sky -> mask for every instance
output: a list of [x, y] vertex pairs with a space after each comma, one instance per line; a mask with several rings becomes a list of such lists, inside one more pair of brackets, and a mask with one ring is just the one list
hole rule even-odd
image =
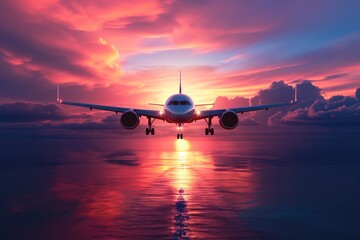
[[[170, 94], [177, 91], [180, 68], [183, 76], [183, 91], [191, 96], [196, 103], [215, 103], [214, 108], [260, 104], [292, 100], [294, 86], [298, 84], [300, 103], [295, 106], [248, 114], [241, 118], [240, 126], [282, 127], [301, 126], [308, 127], [319, 126], [331, 128], [338, 126], [360, 126], [360, 17], [358, 13], [360, 2], [355, 0], [281, 1], [241, 1], [237, 0], [215, 1], [168, 0], [164, 1], [127, 1], [41, 0], [34, 2], [15, 0], [0, 2], [0, 127], [1, 131], [40, 131], [48, 132], [80, 130], [123, 131], [118, 121], [120, 117], [109, 114], [55, 104], [56, 84], [60, 83], [63, 98], [67, 100], [139, 108], [149, 108], [148, 102], [163, 103]], [[201, 127], [205, 124], [194, 124]]]

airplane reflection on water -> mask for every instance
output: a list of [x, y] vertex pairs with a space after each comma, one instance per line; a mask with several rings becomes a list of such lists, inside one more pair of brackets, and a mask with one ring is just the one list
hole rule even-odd
[[190, 218], [188, 211], [185, 192], [184, 186], [180, 186], [185, 184], [183, 182], [188, 175], [186, 161], [187, 151], [191, 148], [187, 140], [177, 140], [175, 142], [176, 150], [178, 154], [178, 161], [180, 165], [177, 167], [175, 177], [176, 175], [176, 181], [179, 185], [177, 200], [175, 203], [174, 225], [175, 225], [174, 239], [189, 239], [187, 232], [188, 230], [188, 222]]
[[[175, 203], [174, 226], [174, 239], [189, 239], [193, 237], [206, 238], [210, 232], [215, 231], [222, 232], [220, 224], [213, 223], [209, 215], [214, 216], [209, 212], [213, 212], [221, 218], [236, 217], [228, 215], [224, 216], [213, 209], [220, 209], [220, 206], [235, 206], [241, 204], [243, 208], [251, 202], [252, 195], [247, 193], [254, 190], [254, 186], [249, 181], [253, 176], [247, 164], [239, 169], [240, 171], [234, 174], [233, 182], [227, 171], [213, 171], [218, 168], [215, 159], [205, 151], [195, 151], [200, 146], [192, 146], [192, 142], [185, 140], [175, 140], [175, 151], [169, 154], [175, 154], [172, 162], [166, 162], [165, 165], [172, 165], [172, 178], [169, 179], [177, 193]], [[223, 187], [231, 192], [235, 189], [243, 193], [235, 201], [233, 197], [226, 199], [215, 190]], [[226, 207], [224, 212], [232, 211]], [[161, 154], [166, 160], [168, 156]], [[220, 181], [225, 178], [228, 181]], [[243, 180], [239, 182], [239, 178]], [[232, 183], [237, 182], [237, 184]]]
[[187, 203], [185, 199], [185, 191], [182, 187], [178, 192], [178, 198], [175, 204], [175, 216], [174, 214], [175, 226], [176, 230], [174, 234], [174, 239], [189, 239], [187, 236], [188, 225], [189, 215], [187, 207]]
[[[99, 150], [90, 147], [80, 152], [77, 148], [72, 152], [68, 152], [68, 158], [84, 164], [65, 165], [58, 167], [54, 179], [55, 185], [52, 190], [61, 201], [78, 203], [74, 211], [75, 216], [83, 217], [92, 225], [106, 226], [106, 231], [99, 232], [92, 227], [89, 234], [103, 236], [115, 236], [121, 239], [134, 239], [159, 238], [165, 234], [169, 237], [175, 239], [206, 238], [210, 236], [236, 236], [237, 232], [225, 230], [241, 225], [234, 210], [248, 208], [254, 203], [254, 172], [246, 170], [239, 164], [239, 158], [223, 151], [230, 147], [235, 147], [230, 142], [223, 142], [211, 143], [199, 140], [193, 141], [171, 139], [143, 144], [142, 151], [138, 150], [139, 142], [130, 140], [120, 147], [112, 142], [103, 142]], [[216, 144], [217, 148], [223, 150], [218, 152], [207, 151], [216, 147], [211, 144]]]

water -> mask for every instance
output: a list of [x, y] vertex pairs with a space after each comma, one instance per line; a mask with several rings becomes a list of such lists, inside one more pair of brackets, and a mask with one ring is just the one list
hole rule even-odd
[[316, 141], [301, 137], [292, 141], [285, 137], [268, 137], [227, 140], [216, 138], [197, 138], [186, 140], [177, 140], [170, 138], [123, 139], [119, 137], [100, 139], [45, 139], [3, 140], [1, 150], [2, 154], [0, 176], [1, 196], [0, 200], [1, 226], [1, 239], [340, 239], [359, 239], [358, 224], [360, 194], [358, 190], [360, 167], [356, 156], [343, 141]]

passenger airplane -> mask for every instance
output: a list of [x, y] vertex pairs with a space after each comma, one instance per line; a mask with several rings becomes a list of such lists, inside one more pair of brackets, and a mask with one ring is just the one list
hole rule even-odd
[[271, 108], [291, 105], [297, 103], [297, 90], [295, 87], [295, 98], [293, 101], [289, 102], [261, 105], [225, 109], [197, 110], [196, 107], [214, 104], [201, 104], [195, 105], [190, 96], [182, 93], [181, 72], [180, 73], [179, 93], [172, 95], [166, 100], [165, 104], [150, 104], [153, 105], [162, 106], [164, 110], [132, 109], [134, 108], [119, 107], [100, 105], [65, 101], [60, 98], [59, 90], [59, 86], [57, 86], [57, 99], [58, 103], [62, 104], [89, 108], [91, 110], [96, 109], [118, 113], [122, 113], [120, 120], [120, 124], [126, 129], [134, 129], [140, 124], [140, 117], [145, 116], [148, 121], [148, 126], [146, 129], [146, 135], [155, 135], [155, 130], [153, 124], [155, 120], [162, 120], [171, 123], [175, 123], [178, 128], [177, 139], [183, 139], [182, 128], [185, 123], [189, 123], [203, 119], [207, 122], [207, 128], [205, 128], [205, 135], [214, 135], [214, 130], [211, 126], [213, 117], [218, 117], [220, 125], [225, 129], [230, 130], [236, 128], [239, 122], [238, 115], [236, 114], [241, 113], [262, 110], [267, 110]]

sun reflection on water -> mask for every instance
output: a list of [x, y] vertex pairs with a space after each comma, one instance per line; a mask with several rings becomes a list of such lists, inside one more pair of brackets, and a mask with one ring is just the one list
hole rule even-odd
[[188, 167], [187, 162], [188, 164], [187, 156], [190, 149], [190, 143], [186, 140], [180, 140], [180, 139], [175, 141], [175, 147], [177, 155], [176, 161], [175, 172], [175, 177], [174, 181], [177, 189], [188, 187], [189, 187], [190, 178], [191, 178]]
[[[82, 164], [64, 168], [59, 168], [56, 177], [56, 186], [53, 190], [61, 200], [80, 202], [77, 208], [77, 215], [89, 219], [97, 223], [105, 220], [109, 228], [120, 221], [127, 224], [114, 231], [120, 236], [139, 236], [143, 233], [137, 230], [143, 226], [148, 226], [149, 222], [165, 227], [168, 233], [174, 239], [204, 238], [217, 233], [215, 229], [222, 223], [223, 219], [227, 219], [228, 224], [237, 225], [235, 210], [248, 208], [253, 205], [255, 184], [253, 168], [244, 157], [222, 151], [229, 144], [220, 142], [214, 143], [199, 140], [193, 141], [183, 139], [175, 140], [163, 139], [158, 141], [147, 141], [139, 147], [139, 142], [132, 142], [130, 147], [123, 149], [116, 146], [105, 152], [100, 151], [90, 154], [76, 154], [76, 159], [81, 159]], [[88, 161], [88, 159], [100, 159], [101, 161]], [[213, 218], [215, 214], [220, 218]]]

